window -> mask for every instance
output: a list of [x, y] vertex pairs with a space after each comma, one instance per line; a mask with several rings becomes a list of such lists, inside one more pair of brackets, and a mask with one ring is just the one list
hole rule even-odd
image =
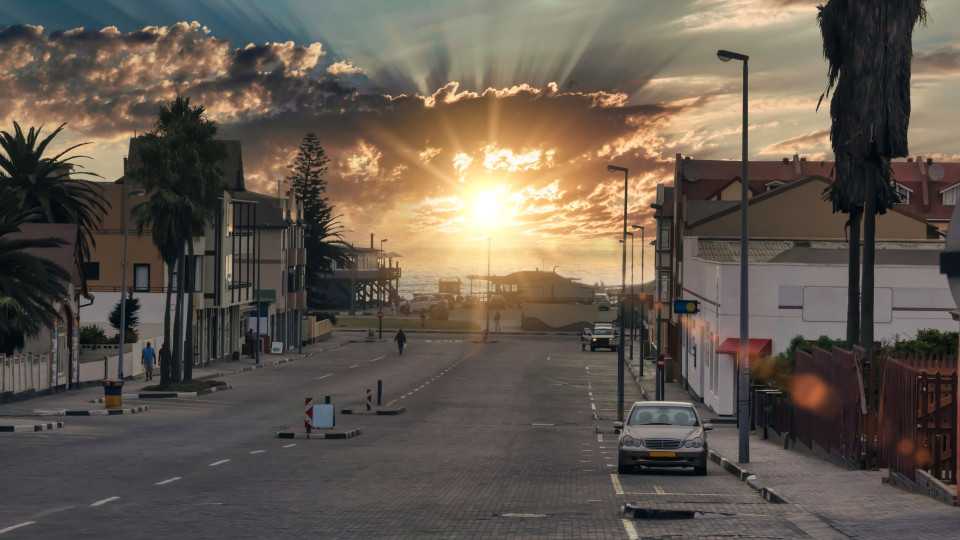
[[958, 190], [956, 186], [942, 192], [943, 206], [955, 206], [957, 202], [957, 198]]
[[668, 270], [662, 270], [660, 274], [659, 291], [660, 298], [663, 302], [668, 300], [669, 289], [670, 273]]
[[99, 262], [84, 262], [82, 268], [82, 272], [86, 280], [100, 280], [100, 273]]
[[777, 181], [773, 181], [768, 183], [764, 186], [765, 191], [768, 192], [772, 191], [776, 189], [785, 185], [785, 183], [783, 182]]
[[658, 231], [659, 231], [657, 242], [657, 249], [665, 251], [670, 249], [670, 229], [668, 223], [662, 223]]
[[149, 291], [150, 285], [150, 264], [134, 264], [134, 291]]
[[894, 181], [893, 184], [893, 188], [894, 192], [898, 195], [900, 200], [899, 204], [910, 204], [910, 195], [912, 192], [912, 190], [903, 185], [898, 182]]

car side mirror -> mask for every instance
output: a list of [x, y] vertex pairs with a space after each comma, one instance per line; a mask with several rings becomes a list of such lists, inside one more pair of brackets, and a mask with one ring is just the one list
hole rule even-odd
[[706, 423], [702, 425], [704, 426], [703, 427], [704, 431], [710, 431], [714, 429], [714, 427], [712, 424]]
[[618, 434], [622, 431], [624, 423], [620, 421], [618, 421], [614, 423], [614, 430], [616, 434]]

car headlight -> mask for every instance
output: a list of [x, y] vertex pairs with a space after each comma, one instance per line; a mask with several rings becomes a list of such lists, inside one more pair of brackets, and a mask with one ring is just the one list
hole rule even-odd
[[695, 437], [695, 438], [688, 440], [684, 442], [684, 446], [688, 448], [698, 448], [702, 447], [704, 443], [703, 438], [699, 437]]
[[620, 445], [622, 446], [639, 447], [643, 446], [643, 440], [626, 435], [620, 439]]
[[597, 341], [597, 338], [592, 338], [592, 341], [595, 341], [593, 342]]

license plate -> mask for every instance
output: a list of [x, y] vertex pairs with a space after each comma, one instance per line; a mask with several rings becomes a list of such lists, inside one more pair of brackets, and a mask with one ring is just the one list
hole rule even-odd
[[676, 452], [656, 451], [652, 451], [649, 453], [650, 457], [667, 457], [672, 458], [676, 457]]

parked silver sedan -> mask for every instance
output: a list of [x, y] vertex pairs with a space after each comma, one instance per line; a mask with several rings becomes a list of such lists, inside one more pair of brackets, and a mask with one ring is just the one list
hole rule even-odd
[[651, 401], [634, 403], [630, 410], [625, 423], [618, 422], [614, 425], [620, 430], [618, 466], [618, 473], [625, 474], [641, 467], [692, 467], [697, 475], [706, 475], [708, 453], [706, 432], [712, 429], [711, 425], [702, 422], [693, 404], [682, 402]]

